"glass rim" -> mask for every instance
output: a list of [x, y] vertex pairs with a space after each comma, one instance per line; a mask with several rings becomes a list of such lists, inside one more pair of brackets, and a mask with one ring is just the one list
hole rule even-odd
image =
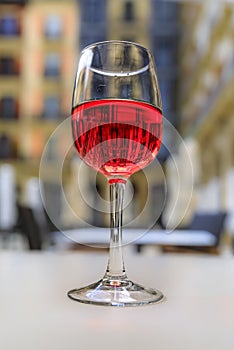
[[106, 40], [94, 42], [84, 47], [81, 51], [81, 53], [82, 53], [88, 49], [90, 49], [93, 47], [97, 46], [106, 45], [110, 43], [123, 44], [128, 44], [137, 47], [142, 50], [146, 51], [148, 54], [152, 55], [151, 50], [142, 45], [137, 42], [124, 40], [112, 39], [110, 40]]

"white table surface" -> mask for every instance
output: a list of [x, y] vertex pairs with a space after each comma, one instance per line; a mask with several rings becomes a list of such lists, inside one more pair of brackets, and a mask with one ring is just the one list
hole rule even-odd
[[163, 303], [142, 307], [118, 308], [87, 305], [70, 300], [65, 294], [68, 290], [97, 280], [104, 272], [107, 261], [107, 253], [67, 252], [10, 252], [0, 251], [0, 349], [5, 350], [65, 350], [105, 349], [118, 350], [122, 349], [199, 350], [234, 350], [234, 256], [226, 256], [158, 254], [153, 255], [135, 254], [130, 248], [126, 248], [125, 261], [129, 277], [135, 281], [162, 290], [167, 298]]

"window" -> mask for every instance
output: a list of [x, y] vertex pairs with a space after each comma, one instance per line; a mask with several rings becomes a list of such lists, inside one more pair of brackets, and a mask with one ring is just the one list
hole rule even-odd
[[17, 102], [14, 97], [10, 96], [3, 96], [0, 102], [0, 117], [3, 119], [15, 119], [18, 117]]
[[106, 10], [105, 1], [95, 0], [83, 0], [82, 9], [82, 18], [84, 22], [104, 22], [105, 20], [105, 12]]
[[18, 63], [14, 58], [10, 57], [1, 57], [0, 60], [0, 74], [3, 75], [15, 75], [19, 73], [19, 70]]
[[162, 21], [167, 20], [165, 21], [170, 21], [177, 20], [178, 16], [178, 4], [175, 2], [170, 2], [168, 1], [164, 3], [163, 1], [158, 1], [154, 0], [153, 3], [153, 15], [154, 19]]
[[45, 21], [45, 36], [49, 39], [55, 40], [61, 37], [62, 31], [62, 20], [60, 16], [56, 15], [48, 15]]
[[44, 102], [44, 115], [43, 115], [45, 119], [50, 119], [54, 120], [59, 118], [60, 116], [60, 102], [58, 97], [56, 96], [46, 96]]
[[44, 73], [45, 77], [59, 77], [60, 75], [60, 68], [61, 64], [60, 59], [60, 55], [55, 53], [50, 53], [45, 56], [45, 69]]
[[176, 84], [174, 80], [165, 79], [159, 82], [159, 84], [161, 93], [163, 108], [164, 111], [172, 111], [175, 109], [176, 99]]
[[155, 58], [157, 66], [159, 66], [176, 65], [177, 61], [177, 49], [176, 45], [177, 43], [176, 38], [172, 37], [157, 39], [155, 41], [155, 47], [156, 53]]
[[89, 35], [82, 35], [80, 38], [80, 45], [81, 49], [82, 49], [88, 45], [92, 44], [93, 43], [102, 41], [106, 40], [105, 34], [101, 35], [97, 33], [96, 35], [91, 34]]
[[126, 21], [130, 21], [134, 20], [134, 6], [132, 1], [126, 1], [124, 5], [124, 20]]
[[18, 35], [20, 31], [19, 28], [19, 21], [17, 17], [11, 14], [4, 14], [0, 19], [0, 34], [6, 36], [11, 36]]
[[0, 159], [4, 159], [9, 158], [13, 156], [12, 147], [11, 141], [7, 135], [3, 134], [1, 134], [0, 137]]

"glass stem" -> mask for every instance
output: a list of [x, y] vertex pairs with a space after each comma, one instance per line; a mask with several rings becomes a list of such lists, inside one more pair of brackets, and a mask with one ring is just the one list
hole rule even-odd
[[126, 276], [123, 258], [122, 245], [122, 224], [123, 204], [125, 187], [125, 183], [121, 182], [110, 183], [110, 235], [109, 258], [107, 269], [105, 277], [109, 279], [122, 279], [126, 278]]

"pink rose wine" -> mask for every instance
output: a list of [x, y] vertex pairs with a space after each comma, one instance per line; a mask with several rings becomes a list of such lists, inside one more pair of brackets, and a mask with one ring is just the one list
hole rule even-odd
[[74, 108], [72, 112], [73, 135], [76, 148], [81, 158], [89, 166], [103, 173], [109, 179], [125, 179], [135, 172], [151, 163], [156, 156], [160, 148], [162, 133], [162, 115], [161, 111], [152, 105], [142, 102], [131, 100], [106, 99], [108, 100], [95, 100], [81, 104]]

